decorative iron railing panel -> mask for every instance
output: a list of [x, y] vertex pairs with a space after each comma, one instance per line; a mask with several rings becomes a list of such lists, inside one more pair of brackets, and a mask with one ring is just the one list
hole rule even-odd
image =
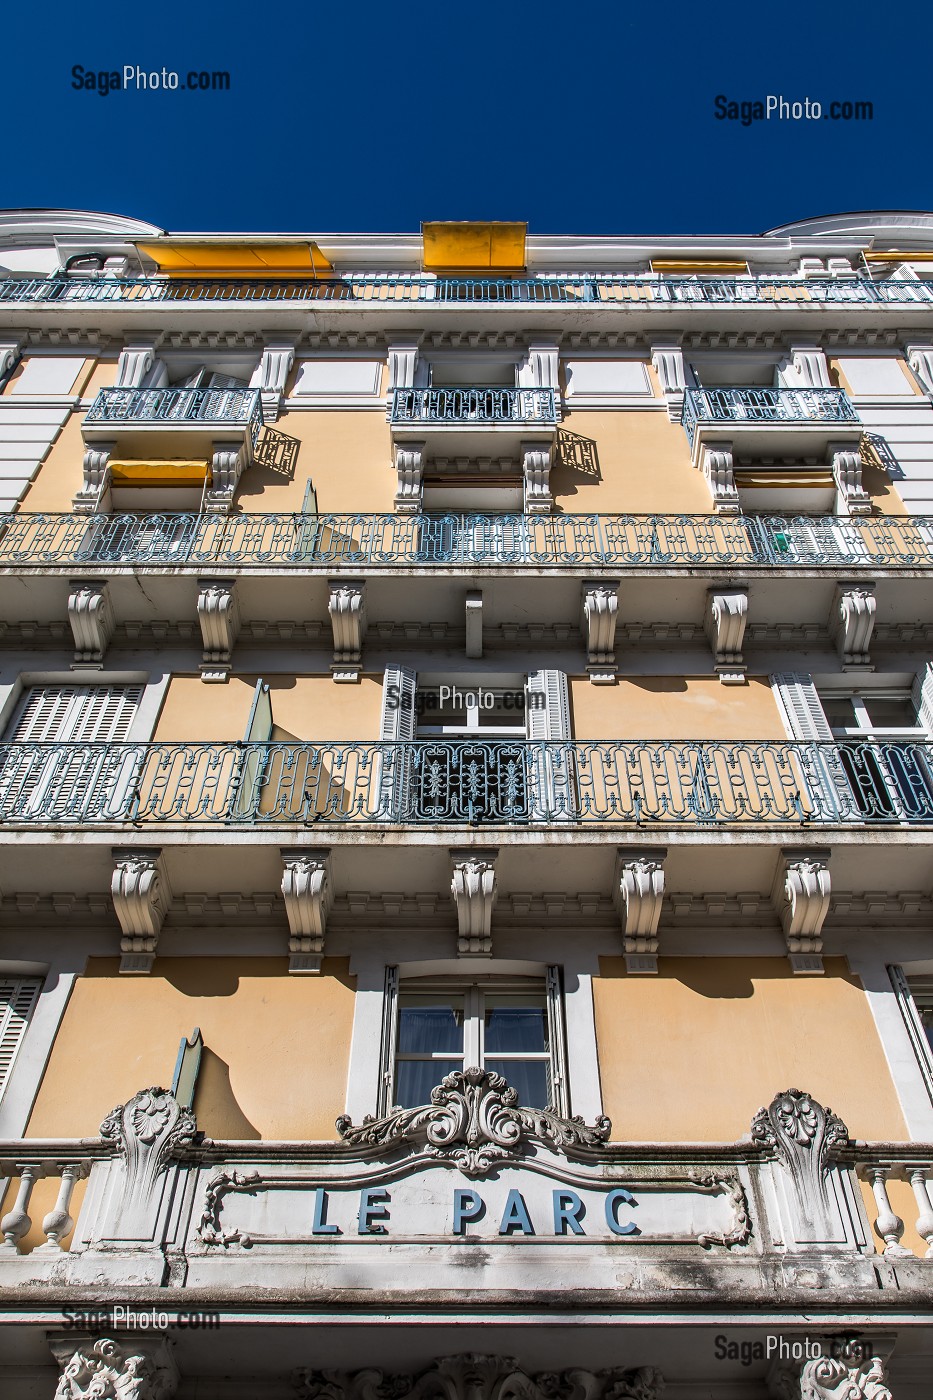
[[262, 423], [260, 394], [258, 390], [245, 388], [197, 388], [178, 387], [157, 389], [113, 388], [101, 389], [86, 415], [86, 423], [176, 424], [180, 426], [241, 424], [248, 426], [253, 442], [257, 438]]
[[166, 566], [310, 567], [454, 567], [458, 566], [575, 568], [606, 565], [614, 568], [691, 566], [925, 568], [933, 566], [933, 517], [901, 516], [854, 517], [576, 514], [541, 516], [517, 514], [241, 514], [228, 517], [189, 513], [96, 515], [0, 514], [0, 567], [111, 564]]
[[490, 387], [464, 387], [404, 388], [394, 390], [389, 416], [393, 423], [444, 423], [467, 424], [498, 423], [555, 423], [557, 415], [555, 390], [548, 388], [513, 388], [494, 386]]
[[844, 390], [829, 388], [719, 387], [686, 390], [681, 420], [692, 443], [698, 425], [702, 423], [724, 423], [734, 426], [744, 424], [801, 423], [860, 423], [859, 417]]
[[875, 282], [868, 278], [718, 277], [674, 277], [592, 273], [543, 275], [531, 278], [459, 278], [390, 273], [348, 275], [334, 279], [136, 278], [0, 278], [0, 302], [40, 303], [165, 302], [248, 302], [285, 301], [545, 304], [698, 305], [785, 304], [933, 305], [933, 282], [893, 279]]
[[796, 742], [567, 742], [431, 740], [402, 743], [12, 743], [0, 746], [0, 820], [15, 826], [177, 823], [185, 825], [468, 824], [569, 823], [575, 825], [797, 826], [933, 824], [933, 744], [910, 741], [810, 743]]

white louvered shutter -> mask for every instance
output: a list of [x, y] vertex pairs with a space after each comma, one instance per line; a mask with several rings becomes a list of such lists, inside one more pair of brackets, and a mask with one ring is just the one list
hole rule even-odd
[[[60, 815], [94, 815], [117, 805], [135, 771], [136, 755], [114, 747], [125, 743], [142, 694], [142, 686], [51, 686], [30, 688], [9, 740], [13, 745], [64, 744], [78, 746], [61, 751], [26, 748], [22, 754], [8, 748], [0, 777], [0, 806], [12, 814], [54, 817]], [[93, 749], [79, 747], [94, 744]]]
[[916, 711], [918, 725], [922, 726], [928, 739], [933, 739], [933, 665], [928, 663], [915, 677], [912, 686], [912, 698]]
[[[831, 742], [834, 736], [825, 715], [812, 676], [808, 673], [776, 673], [770, 677], [773, 691], [790, 738], [803, 741]], [[799, 761], [808, 791], [801, 795], [809, 799], [814, 814], [837, 820], [843, 817], [856, 815], [856, 807], [849, 782], [836, 749], [801, 750]]]
[[771, 676], [771, 682], [789, 737], [801, 740], [831, 741], [833, 736], [811, 676], [807, 673], [778, 673]]
[[[410, 743], [414, 740], [417, 720], [415, 705], [416, 700], [417, 674], [412, 668], [391, 665], [386, 667], [384, 675], [380, 729], [380, 739], [389, 743]], [[400, 753], [388, 749], [384, 752], [380, 782], [380, 808], [383, 814], [402, 819], [408, 813], [411, 803], [412, 762], [410, 749]]]
[[567, 1117], [570, 1113], [569, 1090], [567, 1068], [566, 1035], [562, 978], [560, 967], [555, 965], [546, 969], [547, 1012], [550, 1052], [551, 1088], [551, 1107], [562, 1116]]
[[17, 978], [0, 977], [0, 1100], [9, 1081], [15, 1059], [22, 1043], [41, 988], [41, 978]]
[[[526, 732], [530, 741], [570, 741], [570, 714], [567, 674], [559, 670], [543, 669], [528, 673], [526, 684]], [[531, 814], [538, 819], [567, 820], [573, 816], [573, 787], [569, 746], [530, 751], [528, 766]]]

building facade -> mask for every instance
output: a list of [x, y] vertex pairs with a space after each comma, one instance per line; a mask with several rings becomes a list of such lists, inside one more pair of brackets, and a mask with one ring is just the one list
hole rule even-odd
[[12, 1400], [408, 1400], [758, 1400], [922, 1400], [933, 1374], [933, 215], [877, 213], [818, 219], [747, 238], [534, 238], [519, 224], [425, 224], [419, 236], [181, 236], [115, 217], [62, 210], [0, 214], [0, 1233], [0, 1393]]

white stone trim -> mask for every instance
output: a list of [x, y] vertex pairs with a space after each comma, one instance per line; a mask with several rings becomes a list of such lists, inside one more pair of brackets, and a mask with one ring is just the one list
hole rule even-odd
[[[13, 1139], [24, 1136], [55, 1040], [62, 1022], [72, 990], [80, 971], [72, 965], [72, 957], [65, 963], [60, 958], [37, 968], [30, 965], [0, 963], [0, 974], [15, 969], [15, 976], [39, 976], [45, 979], [11, 1071], [0, 1105], [0, 1138]], [[84, 957], [82, 953], [77, 959], [83, 967]]]
[[856, 957], [849, 956], [847, 960], [852, 973], [860, 979], [877, 1031], [911, 1141], [933, 1142], [933, 1103], [905, 1023], [884, 956], [867, 951]]

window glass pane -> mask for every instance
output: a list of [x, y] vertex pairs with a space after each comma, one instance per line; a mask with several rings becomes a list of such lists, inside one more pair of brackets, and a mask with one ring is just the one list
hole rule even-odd
[[916, 716], [912, 703], [908, 698], [878, 698], [870, 696], [862, 696], [869, 715], [871, 724], [876, 727], [913, 727], [917, 724]]
[[517, 1092], [520, 1105], [538, 1108], [546, 1108], [550, 1101], [550, 1067], [546, 1060], [529, 1061], [498, 1059], [486, 1056], [486, 1069], [502, 1075]]
[[422, 1054], [463, 1052], [463, 997], [437, 995], [423, 996], [405, 995], [400, 998], [398, 1042], [398, 1053], [413, 1053]]
[[928, 1040], [933, 1050], [933, 1006], [920, 1009], [920, 1018], [924, 1028]]
[[846, 728], [853, 727], [858, 723], [851, 698], [844, 697], [829, 697], [821, 694], [820, 701], [828, 722], [832, 728]]
[[485, 996], [485, 1054], [544, 1052], [548, 1051], [547, 1019], [544, 998], [497, 995]]
[[432, 1089], [438, 1085], [447, 1074], [461, 1068], [462, 1061], [456, 1060], [411, 1060], [397, 1062], [394, 1096], [394, 1106], [409, 1108], [429, 1103]]

